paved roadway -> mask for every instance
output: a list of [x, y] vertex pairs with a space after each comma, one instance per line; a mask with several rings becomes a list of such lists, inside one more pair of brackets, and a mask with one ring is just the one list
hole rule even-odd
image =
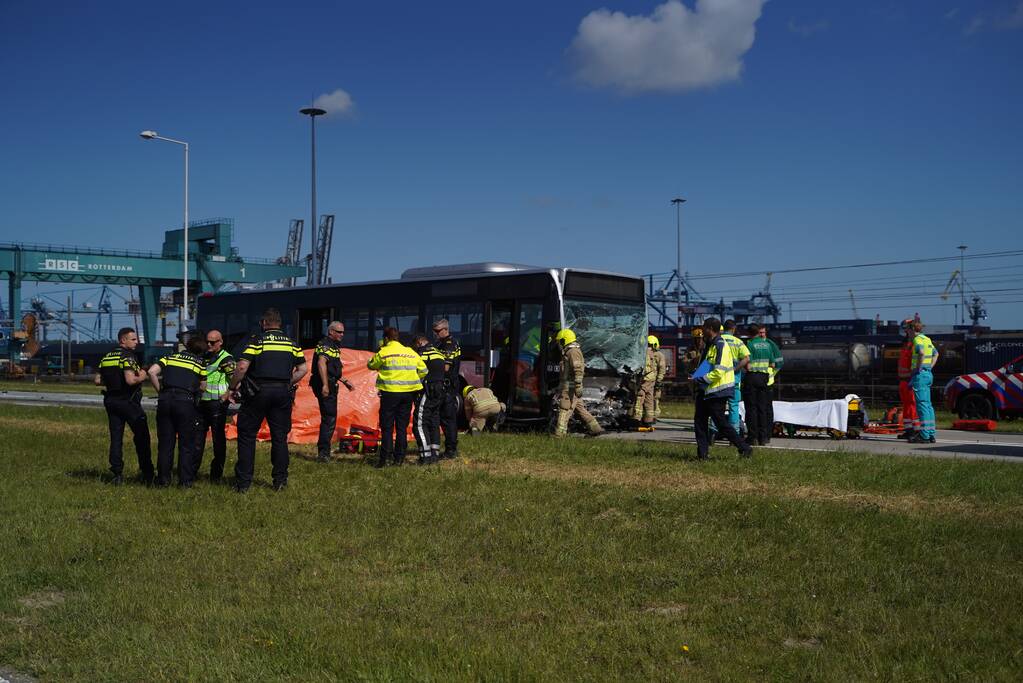
[[[770, 446], [757, 448], [758, 452], [775, 449], [866, 453], [929, 457], [995, 460], [1023, 463], [1023, 434], [1007, 434], [995, 432], [973, 432], [938, 430], [936, 444], [908, 444], [892, 435], [863, 434], [859, 439], [838, 440], [823, 435], [788, 438], [774, 437]], [[21, 405], [44, 406], [102, 407], [102, 396], [95, 394], [79, 394], [39, 391], [0, 391], [0, 401]], [[604, 438], [656, 441], [695, 445], [692, 420], [664, 419], [659, 422], [656, 431], [648, 433], [612, 433]], [[142, 403], [147, 409], [155, 410], [156, 399], [147, 397]]]
[[[773, 437], [770, 446], [756, 447], [757, 451], [777, 449], [793, 450], [846, 452], [949, 458], [1000, 460], [1023, 463], [1023, 434], [1010, 434], [994, 432], [972, 432], [948, 430], [937, 430], [936, 444], [909, 444], [893, 435], [864, 434], [858, 439], [833, 439], [827, 435], [813, 436], [799, 436], [791, 438]], [[663, 419], [658, 422], [658, 428], [652, 433], [628, 433], [614, 434], [612, 438], [659, 441], [696, 445], [692, 420]]]

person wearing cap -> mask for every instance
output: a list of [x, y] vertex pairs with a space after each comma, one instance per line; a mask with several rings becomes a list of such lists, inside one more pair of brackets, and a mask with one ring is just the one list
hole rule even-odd
[[500, 403], [492, 391], [485, 387], [478, 388], [470, 384], [463, 388], [463, 398], [465, 414], [470, 426], [470, 434], [475, 435], [487, 428], [496, 429], [503, 421], [506, 408], [505, 404]]
[[560, 382], [558, 392], [558, 411], [554, 437], [563, 437], [567, 435], [568, 423], [574, 414], [582, 420], [591, 436], [599, 436], [605, 433], [598, 422], [586, 409], [582, 400], [585, 369], [585, 359], [574, 332], [569, 329], [561, 329], [555, 338], [562, 351], [562, 357], [560, 371]]
[[904, 334], [904, 341], [901, 348], [897, 368], [897, 372], [899, 380], [899, 392], [902, 414], [902, 422], [903, 432], [897, 436], [901, 439], [908, 439], [921, 429], [913, 389], [910, 385], [911, 369], [914, 350], [913, 339], [915, 335], [913, 328], [914, 319], [906, 319], [901, 323]]
[[459, 390], [460, 382], [460, 362], [461, 350], [457, 339], [450, 335], [448, 319], [439, 319], [433, 323], [432, 328], [435, 338], [434, 346], [445, 357], [445, 398], [441, 408], [441, 426], [444, 436], [444, 447], [443, 458], [457, 458], [458, 422], [459, 403], [461, 398]]
[[200, 448], [200, 428], [201, 420], [198, 410], [198, 400], [206, 386], [207, 372], [203, 357], [207, 350], [207, 344], [203, 333], [189, 335], [185, 345], [185, 350], [173, 353], [160, 359], [150, 367], [148, 373], [151, 384], [158, 393], [157, 420], [158, 452], [157, 460], [156, 485], [162, 487], [170, 486], [176, 445], [178, 452], [178, 483], [183, 488], [191, 487], [198, 472], [196, 451]]
[[423, 388], [421, 379], [429, 373], [422, 357], [412, 349], [400, 343], [398, 330], [393, 327], [385, 327], [379, 351], [366, 363], [369, 369], [377, 372], [376, 386], [379, 392], [379, 421], [381, 434], [378, 459], [374, 467], [381, 468], [387, 465], [389, 460], [397, 467], [404, 462], [407, 448], [407, 432], [414, 399]]
[[444, 384], [446, 363], [445, 358], [429, 341], [425, 336], [419, 335], [414, 338], [413, 347], [422, 359], [427, 369], [427, 374], [422, 378], [423, 390], [415, 399], [413, 413], [413, 431], [419, 451], [418, 465], [434, 464], [440, 460], [440, 419], [441, 409], [446, 398], [446, 389]]

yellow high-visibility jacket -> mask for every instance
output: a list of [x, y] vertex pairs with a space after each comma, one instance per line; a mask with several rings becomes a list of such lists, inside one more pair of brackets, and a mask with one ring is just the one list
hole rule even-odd
[[368, 369], [378, 371], [376, 386], [378, 390], [388, 392], [414, 392], [422, 390], [422, 379], [427, 373], [427, 368], [421, 356], [413, 350], [396, 341], [391, 341], [382, 346], [379, 350], [367, 364]]

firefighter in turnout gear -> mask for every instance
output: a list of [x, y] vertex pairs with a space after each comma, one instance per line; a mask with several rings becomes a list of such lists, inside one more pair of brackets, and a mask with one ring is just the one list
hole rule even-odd
[[458, 341], [450, 335], [448, 319], [441, 319], [434, 322], [432, 327], [435, 337], [435, 348], [445, 357], [445, 398], [441, 411], [441, 426], [444, 436], [444, 458], [457, 458], [458, 422], [458, 416], [460, 399], [460, 361], [461, 351]]
[[367, 364], [368, 369], [377, 371], [376, 387], [379, 391], [379, 420], [381, 436], [376, 467], [384, 467], [390, 459], [394, 466], [401, 465], [405, 459], [407, 447], [407, 431], [414, 400], [422, 389], [422, 378], [429, 373], [422, 357], [413, 350], [400, 343], [398, 329], [388, 326], [383, 332], [384, 336], [379, 350]]
[[104, 387], [103, 402], [107, 414], [110, 439], [108, 458], [111, 471], [113, 475], [112, 483], [116, 485], [123, 483], [123, 437], [125, 424], [131, 429], [139, 467], [139, 477], [145, 484], [151, 484], [154, 476], [150, 439], [146, 415], [141, 405], [141, 385], [146, 376], [136, 359], [134, 352], [139, 342], [136, 330], [126, 327], [118, 331], [118, 346], [102, 357], [93, 384]]
[[[689, 347], [683, 356], [682, 361], [683, 369], [687, 376], [691, 376], [700, 364], [704, 354], [704, 344], [702, 328], [694, 328], [691, 333], [691, 339]], [[690, 387], [695, 399], [695, 384], [690, 381]]]
[[914, 346], [913, 341], [915, 334], [912, 319], [905, 319], [902, 324], [905, 335], [904, 343], [900, 352], [897, 368], [899, 383], [899, 394], [901, 403], [903, 432], [897, 437], [901, 439], [910, 439], [920, 428], [920, 423], [917, 412], [914, 392], [910, 384], [912, 360], [914, 353]]
[[312, 360], [312, 371], [309, 384], [317, 400], [320, 414], [320, 425], [317, 444], [317, 461], [323, 463], [330, 462], [331, 443], [335, 432], [338, 406], [338, 382], [344, 384], [349, 392], [354, 388], [349, 381], [343, 377], [343, 364], [341, 360], [341, 344], [345, 331], [344, 325], [338, 321], [333, 321], [328, 324], [327, 335], [316, 346]]
[[445, 376], [446, 358], [423, 336], [417, 336], [413, 341], [413, 347], [420, 356], [427, 369], [426, 375], [422, 378], [423, 390], [415, 400], [413, 415], [413, 431], [419, 451], [418, 464], [425, 465], [440, 461], [440, 422], [441, 410], [446, 398]]
[[150, 381], [158, 394], [157, 421], [158, 451], [156, 485], [162, 487], [170, 486], [176, 445], [178, 450], [178, 462], [177, 473], [179, 485], [184, 488], [191, 487], [198, 471], [197, 452], [200, 448], [200, 417], [198, 409], [199, 397], [206, 387], [207, 372], [203, 357], [207, 350], [206, 338], [200, 334], [191, 334], [186, 343], [186, 349], [161, 358], [148, 371]]
[[655, 394], [658, 381], [658, 359], [660, 355], [651, 339], [657, 341], [655, 337], [649, 336], [646, 353], [644, 370], [637, 393], [631, 416], [634, 421], [639, 423], [640, 427], [647, 428], [652, 428], [656, 419], [655, 408]]
[[221, 331], [213, 329], [206, 333], [207, 352], [204, 358], [207, 373], [206, 384], [199, 405], [200, 430], [194, 468], [197, 476], [201, 468], [205, 446], [205, 436], [207, 431], [211, 432], [213, 455], [210, 467], [210, 480], [216, 482], [222, 480], [226, 459], [226, 434], [227, 406], [230, 396], [228, 389], [229, 379], [235, 368], [235, 360], [223, 347], [223, 337]]
[[697, 445], [697, 457], [702, 460], [708, 459], [710, 440], [708, 420], [713, 422], [720, 436], [724, 437], [737, 448], [742, 457], [752, 456], [752, 448], [742, 440], [726, 418], [726, 405], [734, 396], [734, 365], [729, 344], [720, 336], [721, 324], [719, 320], [712, 317], [703, 322], [703, 337], [707, 348], [701, 365], [692, 378], [696, 386], [696, 405], [694, 423]]
[[651, 345], [655, 353], [656, 375], [655, 379], [654, 400], [654, 421], [658, 420], [660, 413], [660, 401], [662, 393], [663, 382], [666, 375], [667, 367], [666, 359], [659, 349], [659, 341], [657, 337], [653, 335], [648, 335], [648, 344]]
[[268, 423], [271, 439], [272, 482], [275, 491], [281, 491], [287, 486], [290, 457], [287, 440], [290, 429], [295, 386], [307, 371], [307, 363], [300, 347], [281, 330], [282, 322], [279, 310], [269, 307], [261, 316], [262, 333], [252, 337], [240, 357], [228, 388], [236, 396], [242, 399], [242, 406], [238, 416], [238, 458], [235, 469], [236, 480], [235, 487], [240, 494], [247, 492], [252, 483], [254, 473], [256, 436], [264, 418]]
[[911, 362], [909, 383], [913, 390], [921, 429], [907, 440], [911, 443], [935, 443], [935, 414], [931, 398], [931, 389], [933, 382], [933, 369], [937, 362], [939, 354], [932, 341], [922, 333], [924, 326], [922, 322], [916, 320], [913, 324], [914, 337], [912, 341], [913, 351]]
[[598, 436], [605, 433], [598, 422], [586, 409], [582, 400], [585, 369], [585, 360], [579, 344], [573, 331], [569, 329], [561, 329], [555, 338], [562, 350], [562, 358], [560, 372], [560, 383], [558, 391], [558, 411], [554, 437], [567, 436], [568, 424], [573, 415], [577, 415], [583, 422], [592, 436]]
[[488, 388], [478, 388], [468, 384], [463, 390], [463, 396], [465, 407], [465, 414], [470, 426], [470, 434], [475, 435], [487, 428], [496, 429], [503, 421], [506, 408], [505, 403], [500, 403], [492, 391]]

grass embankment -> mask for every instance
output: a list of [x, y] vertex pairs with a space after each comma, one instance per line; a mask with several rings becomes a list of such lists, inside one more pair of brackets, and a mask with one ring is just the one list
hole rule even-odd
[[205, 482], [188, 491], [105, 485], [105, 422], [99, 410], [0, 407], [0, 665], [51, 680], [567, 680], [590, 679], [674, 680], [909, 679], [1018, 680], [1022, 666], [1023, 467], [999, 463], [776, 452], [746, 461], [719, 447], [710, 463], [695, 463], [691, 448], [652, 443], [491, 435], [463, 441], [464, 460], [439, 467], [375, 470], [355, 461], [323, 466], [295, 457], [290, 488], [281, 495], [269, 490], [267, 448], [260, 445], [256, 485], [247, 497]]

